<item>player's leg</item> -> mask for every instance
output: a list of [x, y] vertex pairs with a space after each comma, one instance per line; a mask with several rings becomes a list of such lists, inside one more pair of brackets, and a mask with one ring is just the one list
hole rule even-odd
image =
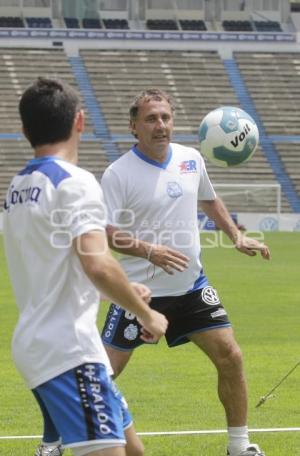
[[113, 369], [113, 378], [117, 378], [122, 372], [126, 366], [130, 359], [133, 353], [133, 350], [129, 351], [122, 351], [114, 347], [104, 344], [107, 353], [111, 364]]
[[207, 354], [217, 368], [218, 376], [218, 393], [225, 410], [228, 424], [228, 432], [229, 442], [228, 447], [230, 456], [258, 456], [263, 454], [257, 445], [250, 445], [246, 423], [247, 417], [247, 388], [243, 366], [242, 353], [234, 337], [226, 311], [222, 305], [215, 289], [207, 286], [200, 290], [178, 297], [174, 312], [169, 319], [170, 323], [166, 335], [169, 346], [175, 346], [191, 340]]
[[126, 444], [125, 448], [126, 452], [126, 456], [144, 456], [144, 447], [139, 437], [136, 432], [131, 414], [128, 408], [128, 405], [125, 399], [115, 383], [113, 381], [112, 383], [115, 395], [120, 399], [121, 403], [122, 419], [123, 425], [123, 429], [125, 434]]
[[[126, 455], [125, 446], [126, 442], [124, 433], [122, 416], [123, 406], [122, 395], [116, 392], [113, 384], [104, 365], [95, 363], [87, 363], [70, 370], [35, 388], [34, 392], [39, 396], [62, 440], [63, 446], [72, 450], [75, 456], [81, 456], [94, 453], [103, 455], [103, 451], [107, 450], [106, 454]], [[51, 456], [52, 452], [44, 454]]]
[[143, 342], [140, 338], [141, 332], [141, 326], [138, 322], [134, 314], [131, 313], [114, 304], [111, 304], [101, 334], [104, 345], [109, 357], [114, 373], [113, 377], [116, 378], [123, 371], [132, 355], [134, 349], [143, 344]]
[[59, 434], [43, 402], [36, 391], [32, 391], [38, 403], [43, 416], [44, 426], [43, 436], [42, 441], [37, 448], [34, 456], [60, 456], [63, 454], [63, 450], [61, 446], [61, 439]]
[[126, 444], [125, 448], [126, 452], [126, 456], [143, 456], [144, 454], [144, 446], [141, 440], [137, 434], [133, 424], [130, 427], [125, 430]]
[[248, 401], [246, 380], [243, 365], [242, 353], [234, 337], [232, 328], [219, 328], [197, 333], [194, 333], [189, 336], [190, 340], [203, 350], [215, 365], [218, 373], [218, 393], [225, 410], [228, 428], [228, 455], [233, 456], [264, 456], [264, 454], [257, 444], [250, 444], [247, 423], [247, 405]]
[[232, 328], [219, 328], [197, 333], [193, 333], [188, 338], [204, 351], [214, 364], [218, 373], [218, 393], [225, 410], [228, 426], [232, 426], [236, 427], [245, 426], [247, 421], [247, 386], [243, 366], [242, 353], [234, 337]]

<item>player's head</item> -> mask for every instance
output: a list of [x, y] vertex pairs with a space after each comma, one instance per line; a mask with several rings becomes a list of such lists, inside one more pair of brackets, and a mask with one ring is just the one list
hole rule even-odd
[[171, 96], [164, 91], [158, 88], [149, 88], [137, 94], [133, 100], [130, 106], [129, 112], [130, 118], [130, 122], [135, 121], [138, 115], [139, 109], [142, 104], [153, 100], [156, 101], [160, 101], [164, 100], [168, 103], [173, 114], [174, 114], [175, 110], [174, 104]]
[[23, 131], [33, 148], [47, 144], [54, 144], [59, 142], [66, 141], [70, 138], [76, 117], [80, 111], [80, 101], [78, 93], [70, 86], [66, 83], [60, 80], [40, 77], [24, 91], [19, 103], [19, 111], [23, 126]]
[[158, 156], [162, 157], [166, 154], [172, 136], [174, 115], [174, 106], [171, 97], [163, 91], [156, 88], [152, 88], [139, 93], [135, 98], [129, 110], [130, 116], [130, 128], [132, 133], [138, 140], [138, 147], [142, 152], [151, 157], [153, 153]]

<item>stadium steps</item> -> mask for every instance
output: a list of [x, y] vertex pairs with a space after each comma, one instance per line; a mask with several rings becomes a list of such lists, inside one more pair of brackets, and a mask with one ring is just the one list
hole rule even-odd
[[248, 91], [240, 72], [237, 64], [234, 59], [226, 59], [224, 62], [224, 66], [227, 72], [232, 85], [234, 88], [239, 99], [241, 108], [243, 109], [251, 115], [257, 124], [260, 134], [260, 142], [263, 151], [270, 165], [277, 180], [281, 185], [282, 190], [290, 205], [294, 212], [300, 213], [300, 198], [291, 179], [286, 171], [283, 163], [271, 139], [266, 134], [264, 126], [256, 109], [253, 101]]
[[84, 64], [80, 56], [76, 57], [69, 57], [69, 61], [78, 85], [85, 102], [86, 107], [94, 129], [95, 137], [100, 139], [103, 141], [103, 145], [109, 161], [112, 162], [120, 156], [118, 149], [111, 140], [111, 136], [105, 120], [104, 114], [102, 112], [100, 104], [97, 102], [94, 91]]

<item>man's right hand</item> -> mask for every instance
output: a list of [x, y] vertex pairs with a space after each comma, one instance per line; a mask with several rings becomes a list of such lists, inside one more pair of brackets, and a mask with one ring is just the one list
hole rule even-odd
[[185, 255], [178, 251], [163, 245], [151, 245], [148, 252], [148, 260], [155, 265], [161, 267], [168, 275], [173, 275], [175, 271], [183, 272], [188, 266], [189, 262], [189, 258]]
[[150, 311], [147, 315], [147, 317], [142, 318], [138, 318], [139, 323], [142, 325], [142, 333], [141, 338], [144, 342], [151, 343], [156, 343], [165, 333], [167, 329], [168, 325], [168, 321], [164, 315], [154, 310], [150, 309]]

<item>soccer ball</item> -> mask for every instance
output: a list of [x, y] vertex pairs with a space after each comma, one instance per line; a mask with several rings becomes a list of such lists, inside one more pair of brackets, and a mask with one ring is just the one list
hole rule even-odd
[[216, 109], [207, 114], [202, 121], [199, 128], [198, 134], [200, 142], [200, 151], [205, 156], [213, 163], [222, 167], [229, 167], [239, 165], [249, 160], [254, 153], [257, 147], [259, 139], [259, 134], [257, 126], [252, 117], [240, 108], [228, 106], [224, 106]]

